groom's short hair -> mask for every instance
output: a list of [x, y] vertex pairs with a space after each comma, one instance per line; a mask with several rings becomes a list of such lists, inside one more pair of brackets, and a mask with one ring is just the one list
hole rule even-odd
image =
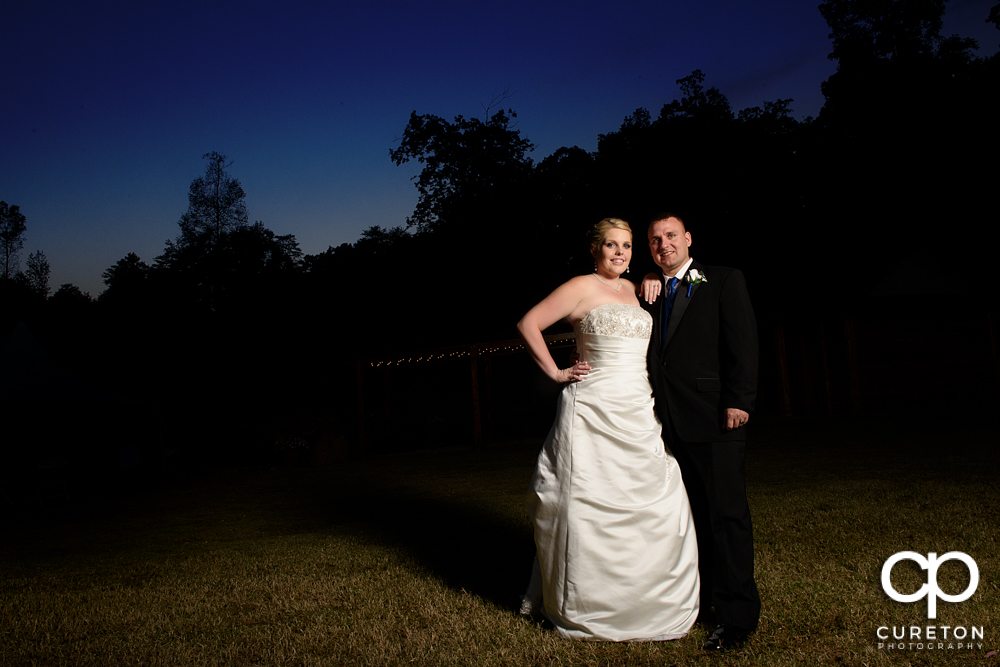
[[677, 219], [682, 225], [685, 232], [687, 231], [685, 222], [681, 216], [676, 213], [669, 211], [658, 213], [650, 219], [647, 227], [647, 231], [657, 222], [671, 218]]

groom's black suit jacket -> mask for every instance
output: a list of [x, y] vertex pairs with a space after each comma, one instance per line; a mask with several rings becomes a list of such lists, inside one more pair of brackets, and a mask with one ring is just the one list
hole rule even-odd
[[688, 270], [697, 269], [708, 280], [692, 286], [688, 298], [688, 283], [680, 282], [667, 331], [661, 331], [661, 312], [665, 299], [665, 291], [654, 304], [641, 303], [652, 315], [654, 322], [647, 358], [650, 381], [654, 390], [656, 410], [665, 426], [670, 422], [681, 440], [688, 442], [718, 442], [745, 439], [745, 429], [724, 430], [724, 412], [726, 408], [738, 408], [752, 414], [756, 398], [758, 366], [758, 343], [756, 323], [742, 272], [732, 268], [703, 266], [694, 260]]
[[707, 267], [693, 261], [690, 269], [698, 269], [708, 280], [695, 285], [679, 284], [667, 331], [660, 331], [664, 296], [648, 307], [655, 321], [647, 357], [649, 376], [654, 389], [656, 410], [664, 427], [664, 439], [677, 459], [691, 504], [698, 540], [702, 589], [701, 608], [706, 611], [714, 606], [715, 622], [752, 632], [758, 625], [761, 603], [754, 579], [753, 534], [749, 507], [746, 500], [744, 473], [746, 428], [725, 431], [724, 416], [725, 408], [737, 408], [752, 413], [757, 389], [758, 347], [756, 324], [742, 272], [731, 268]]

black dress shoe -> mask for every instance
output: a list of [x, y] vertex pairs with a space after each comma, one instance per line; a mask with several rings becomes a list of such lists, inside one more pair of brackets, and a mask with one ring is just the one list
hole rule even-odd
[[712, 652], [720, 652], [737, 648], [743, 644], [748, 638], [750, 631], [730, 625], [720, 624], [713, 631], [703, 646], [703, 649]]

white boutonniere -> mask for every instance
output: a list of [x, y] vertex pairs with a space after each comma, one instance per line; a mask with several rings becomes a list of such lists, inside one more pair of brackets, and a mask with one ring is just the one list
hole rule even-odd
[[690, 269], [685, 276], [685, 281], [688, 285], [688, 288], [686, 297], [690, 299], [694, 285], [708, 282], [707, 277], [696, 269]]
[[706, 277], [700, 272], [696, 269], [692, 269], [687, 272], [686, 278], [686, 282], [690, 284], [699, 284], [704, 282], [708, 282]]

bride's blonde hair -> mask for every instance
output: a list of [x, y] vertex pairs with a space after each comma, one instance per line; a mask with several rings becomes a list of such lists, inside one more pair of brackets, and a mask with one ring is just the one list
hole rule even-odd
[[609, 230], [613, 228], [621, 229], [628, 232], [632, 237], [632, 231], [628, 223], [622, 219], [614, 218], [606, 218], [598, 222], [589, 230], [588, 235], [592, 255], [596, 255], [597, 250], [605, 238]]

